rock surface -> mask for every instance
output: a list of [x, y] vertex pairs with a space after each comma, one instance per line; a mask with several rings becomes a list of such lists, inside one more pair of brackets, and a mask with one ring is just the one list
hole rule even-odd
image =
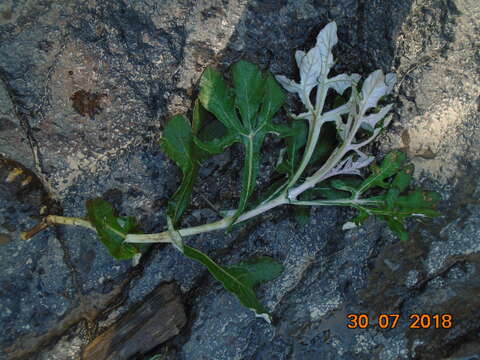
[[[0, 326], [0, 359], [80, 359], [87, 344], [149, 298], [149, 294], [166, 282], [178, 283], [189, 321], [178, 335], [164, 343], [162, 338], [148, 355], [131, 358], [146, 359], [156, 354], [172, 359], [476, 359], [480, 353], [480, 216], [480, 54], [480, 6], [476, 0], [361, 1], [353, 0], [322, 2], [311, 0], [98, 1], [7, 0], [0, 5]], [[400, 244], [381, 222], [369, 221], [363, 228], [340, 232], [341, 224], [351, 215], [339, 209], [313, 209], [308, 223], [301, 228], [295, 221], [289, 208], [279, 209], [233, 232], [204, 234], [187, 240], [225, 265], [255, 255], [271, 255], [285, 264], [283, 276], [259, 288], [259, 298], [274, 315], [274, 327], [262, 322], [210, 278], [201, 267], [184, 258], [170, 246], [154, 245], [137, 265], [112, 260], [90, 231], [62, 227], [42, 233], [28, 242], [19, 241], [19, 232], [35, 222], [43, 212], [83, 217], [85, 200], [99, 195], [112, 202], [122, 214], [135, 215], [148, 233], [163, 230], [165, 204], [179, 182], [179, 172], [159, 150], [156, 143], [167, 116], [190, 109], [199, 77], [208, 64], [223, 70], [242, 57], [274, 72], [295, 77], [294, 50], [312, 47], [317, 32], [329, 21], [337, 20], [340, 42], [335, 51], [338, 71], [360, 72], [363, 76], [378, 68], [398, 73], [394, 124], [371, 151], [381, 154], [392, 148], [403, 148], [416, 166], [415, 182], [443, 193], [441, 209], [445, 216], [432, 222], [411, 224], [412, 241]], [[234, 148], [204, 164], [191, 208], [182, 221], [185, 226], [216, 220], [215, 208], [232, 208], [236, 200], [238, 172], [242, 164], [241, 150]], [[396, 329], [347, 329], [348, 313], [368, 313], [372, 319], [383, 313], [401, 313]], [[450, 329], [410, 329], [410, 313], [452, 313], [455, 326]], [[277, 140], [268, 139], [262, 171], [271, 172], [281, 145]], [[267, 186], [268, 175], [260, 178], [260, 186]]]
[[84, 360], [127, 360], [134, 356], [139, 356], [148, 352], [159, 344], [164, 342], [174, 336], [177, 335], [186, 322], [186, 318], [184, 309], [176, 293], [176, 287], [172, 284], [164, 284], [154, 291], [151, 297], [112, 326], [100, 336], [95, 339], [84, 351], [83, 356]]

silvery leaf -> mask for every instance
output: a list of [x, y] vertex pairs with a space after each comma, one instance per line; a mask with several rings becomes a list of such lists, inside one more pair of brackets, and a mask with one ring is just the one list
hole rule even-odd
[[367, 156], [358, 150], [359, 157], [354, 161], [353, 156], [349, 156], [341, 161], [323, 177], [322, 176], [322, 181], [326, 179], [334, 176], [343, 175], [361, 175], [360, 170], [361, 169], [369, 165], [375, 158]]
[[295, 54], [295, 57], [297, 65], [300, 69], [301, 66], [301, 63], [303, 59], [306, 54], [304, 51], [298, 50], [297, 50]]
[[387, 86], [387, 93], [391, 93], [396, 82], [396, 75], [392, 73], [388, 73], [385, 77], [385, 82]]
[[353, 222], [347, 222], [342, 226], [342, 230], [344, 230], [344, 231], [352, 229], [357, 227], [357, 225]]
[[[331, 22], [322, 29], [318, 35], [315, 47], [311, 49], [306, 53], [302, 51], [296, 51], [295, 58], [300, 71], [300, 83], [297, 83], [281, 75], [277, 75], [276, 79], [287, 91], [297, 93], [306, 107], [311, 110], [312, 106], [309, 98], [311, 90], [316, 86], [325, 81], [330, 70], [334, 63], [332, 51], [333, 46], [338, 42], [336, 31], [337, 27], [335, 22]], [[336, 86], [340, 90], [344, 85], [328, 84], [332, 87]]]
[[359, 82], [361, 79], [361, 75], [354, 73], [355, 74], [351, 74], [350, 77], [354, 86], [357, 86]]
[[365, 113], [368, 109], [376, 107], [379, 99], [386, 95], [391, 89], [392, 85], [392, 78], [390, 75], [388, 78], [389, 82], [388, 86], [385, 80], [385, 76], [381, 70], [376, 70], [368, 76], [363, 85], [361, 93], [362, 95], [362, 112]]
[[290, 114], [290, 116], [296, 120], [304, 120], [311, 121], [313, 117], [313, 114], [310, 112], [307, 112], [296, 115], [294, 114]]
[[346, 125], [342, 121], [340, 116], [336, 122], [336, 127], [339, 135], [343, 142], [345, 140], [348, 134], [347, 132]]
[[349, 113], [351, 109], [351, 103], [349, 102], [347, 103], [342, 105], [337, 108], [334, 109], [329, 111], [322, 115], [322, 118], [323, 122], [332, 121], [337, 121], [340, 116]]
[[308, 93], [313, 87], [317, 85], [320, 74], [326, 78], [326, 77], [334, 63], [333, 58], [332, 49], [338, 41], [337, 34], [337, 27], [335, 22], [331, 22], [321, 30], [317, 37], [316, 46], [308, 51], [302, 58], [301, 53], [296, 57], [297, 61], [301, 57], [300, 69], [300, 73], [302, 88], [303, 86]]
[[341, 74], [327, 80], [329, 87], [333, 88], [337, 93], [342, 94], [343, 94], [346, 89], [352, 86], [352, 77], [349, 75], [345, 74]]
[[335, 22], [329, 22], [320, 32], [317, 37], [316, 45], [314, 49], [317, 49], [318, 54], [321, 58], [321, 73], [326, 74], [329, 72], [334, 63], [333, 59], [332, 48], [336, 45], [338, 41], [337, 32], [337, 26]]
[[278, 82], [289, 92], [295, 93], [296, 92], [300, 92], [301, 88], [299, 84], [293, 81], [282, 75], [276, 75], [275, 77]]
[[389, 104], [381, 109], [378, 113], [376, 113], [363, 117], [361, 126], [365, 129], [372, 131], [381, 120], [385, 118], [385, 117], [391, 109], [393, 105]]

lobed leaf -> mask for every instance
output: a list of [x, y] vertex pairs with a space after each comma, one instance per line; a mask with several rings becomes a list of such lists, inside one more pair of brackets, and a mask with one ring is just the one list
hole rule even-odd
[[234, 86], [235, 98], [235, 103], [240, 113], [244, 127], [250, 130], [256, 127], [256, 115], [261, 104], [264, 91], [265, 83], [261, 72], [257, 66], [246, 61], [240, 61], [232, 66], [232, 74]]
[[403, 152], [399, 151], [392, 151], [386, 156], [379, 167], [373, 166], [372, 169], [372, 173], [363, 183], [357, 191], [359, 194], [363, 193], [374, 186], [378, 186], [383, 188], [387, 188], [390, 186], [384, 181], [395, 174], [399, 171], [406, 160], [406, 156]]
[[243, 137], [242, 142], [245, 148], [245, 152], [244, 165], [242, 169], [242, 188], [238, 208], [233, 217], [232, 224], [244, 210], [246, 207], [248, 199], [253, 192], [256, 185], [256, 180], [260, 164], [260, 150], [264, 140], [265, 134], [262, 132], [249, 137]]
[[87, 216], [90, 223], [94, 226], [101, 241], [107, 249], [112, 257], [116, 259], [129, 259], [141, 251], [136, 245], [128, 243], [124, 243], [127, 234], [132, 233], [141, 233], [138, 229], [138, 225], [133, 217], [116, 217], [114, 209], [108, 202], [100, 198], [97, 198], [86, 201]]
[[[412, 216], [435, 217], [441, 215], [434, 209], [441, 196], [435, 192], [430, 192], [417, 189], [405, 193], [411, 182], [414, 169], [413, 165], [404, 165], [406, 158], [405, 154], [399, 151], [391, 151], [384, 159], [379, 166], [372, 166], [372, 174], [364, 180], [354, 177], [338, 178], [325, 181], [301, 195], [300, 200], [313, 200], [321, 198], [326, 199], [325, 204], [342, 206], [349, 205], [359, 210], [358, 216], [347, 227], [353, 224], [360, 225], [370, 216], [374, 215], [386, 221], [391, 230], [402, 240], [408, 239], [408, 235], [404, 223], [405, 219]], [[382, 193], [362, 199], [361, 195], [371, 189], [377, 192], [383, 189]], [[335, 200], [335, 203], [328, 203], [328, 200]]]
[[292, 176], [301, 159], [301, 149], [305, 146], [307, 133], [307, 127], [305, 122], [295, 121], [292, 125], [292, 129], [294, 130], [294, 134], [286, 139], [286, 157], [277, 165], [276, 170], [281, 173], [287, 174], [290, 176]]
[[189, 258], [205, 266], [213, 277], [222, 284], [224, 288], [237, 297], [241, 304], [255, 312], [257, 316], [263, 317], [266, 321], [271, 322], [271, 317], [263, 306], [256, 297], [253, 287], [263, 282], [272, 280], [279, 276], [283, 271], [283, 266], [272, 258], [268, 257], [263, 257], [248, 261], [242, 262], [229, 267], [222, 267], [215, 263], [210, 257], [196, 249], [186, 245], [185, 244], [183, 254]]
[[[408, 187], [412, 179], [413, 171], [413, 165], [402, 166], [405, 160], [405, 156], [400, 151], [393, 151], [387, 155], [380, 167], [374, 169], [374, 174], [367, 178], [357, 193], [362, 193], [365, 189], [375, 185], [387, 189], [386, 194], [370, 198], [372, 200], [379, 200], [382, 205], [378, 205], [374, 207], [362, 207], [360, 216], [355, 219], [356, 224], [363, 222], [367, 218], [369, 214], [374, 214], [387, 221], [387, 224], [394, 234], [402, 240], [408, 239], [408, 233], [404, 225], [405, 218], [412, 216], [435, 217], [441, 215], [434, 208], [440, 199], [440, 195], [435, 192], [430, 192], [419, 190], [419, 189], [411, 191], [404, 195], [401, 195]], [[393, 176], [393, 180], [388, 183], [386, 179]]]
[[204, 72], [200, 80], [200, 86], [199, 99], [203, 107], [213, 114], [221, 122], [230, 130], [238, 133], [242, 133], [243, 129], [235, 111], [235, 99], [233, 91], [228, 87], [219, 73], [209, 67]]
[[389, 73], [386, 77], [381, 70], [376, 70], [370, 74], [364, 82], [362, 87], [361, 94], [362, 99], [360, 105], [362, 109], [362, 115], [371, 108], [376, 108], [379, 100], [390, 92], [396, 80], [395, 75]]
[[205, 110], [197, 100], [193, 109], [192, 126], [184, 115], [177, 115], [171, 118], [165, 126], [160, 144], [165, 153], [175, 162], [182, 172], [182, 180], [178, 188], [171, 198], [168, 203], [167, 214], [176, 223], [188, 206], [190, 202], [194, 185], [201, 162], [211, 156], [213, 152], [211, 148], [200, 146], [205, 143], [199, 141], [195, 141], [195, 137], [201, 130], [205, 115]]
[[[245, 61], [241, 61], [232, 66], [233, 89], [229, 88], [219, 74], [210, 68], [205, 71], [200, 82], [200, 91], [199, 98], [202, 105], [227, 127], [227, 133], [224, 137], [205, 141], [201, 140], [197, 137], [194, 141], [199, 148], [211, 154], [216, 154], [221, 152], [226, 148], [236, 142], [242, 143], [245, 149], [245, 159], [241, 177], [242, 184], [238, 208], [232, 218], [232, 225], [246, 208], [248, 200], [255, 188], [258, 171], [260, 164], [260, 150], [267, 133], [271, 132], [283, 137], [292, 136], [293, 130], [283, 125], [274, 124], [271, 119], [281, 107], [286, 99], [282, 90], [271, 74], [263, 75], [258, 67]], [[240, 115], [239, 120], [236, 109]]]
[[168, 227], [174, 246], [185, 256], [205, 266], [212, 276], [221, 283], [224, 288], [237, 297], [242, 305], [254, 311], [256, 315], [265, 319], [266, 321], [271, 322], [271, 317], [263, 306], [257, 299], [253, 288], [258, 284], [275, 279], [283, 272], [283, 266], [275, 260], [269, 257], [262, 257], [243, 262], [227, 267], [223, 267], [215, 263], [209, 256], [194, 248], [184, 244], [180, 235], [173, 227], [172, 219], [167, 218]]
[[323, 83], [330, 87], [336, 88], [343, 92], [344, 88], [340, 81], [344, 78], [340, 78], [327, 85], [327, 77], [330, 70], [334, 63], [332, 49], [338, 41], [337, 32], [337, 26], [335, 22], [331, 22], [324, 27], [317, 36], [315, 47], [311, 49], [306, 53], [302, 51], [297, 51], [295, 55], [296, 61], [300, 71], [300, 83], [295, 82], [281, 75], [275, 77], [285, 89], [290, 92], [297, 93], [298, 95], [309, 111], [314, 110], [310, 100], [310, 94], [313, 88], [321, 83]]
[[187, 119], [182, 115], [176, 115], [168, 121], [164, 129], [162, 138], [160, 142], [162, 148], [169, 157], [175, 162], [182, 172], [182, 180], [179, 187], [168, 202], [167, 213], [176, 223], [187, 207], [190, 201], [192, 193], [194, 181], [198, 172], [199, 165], [197, 155], [194, 148], [192, 129]]

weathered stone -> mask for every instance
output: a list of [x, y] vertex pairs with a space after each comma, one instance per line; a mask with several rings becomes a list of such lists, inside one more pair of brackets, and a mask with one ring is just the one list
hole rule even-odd
[[0, 76], [0, 149], [0, 154], [6, 158], [11, 158], [24, 164], [28, 168], [34, 168], [34, 164], [32, 151], [29, 145], [27, 137], [22, 128], [22, 124], [18, 118], [15, 110], [15, 106], [12, 102], [10, 93], [2, 80], [1, 73]]
[[87, 346], [83, 354], [84, 360], [126, 360], [135, 355], [138, 356], [147, 352], [174, 336], [177, 335], [186, 322], [186, 316], [182, 305], [177, 295], [174, 285], [168, 284], [161, 286], [152, 293], [151, 297], [141, 304], [138, 308], [128, 313], [106, 331]]
[[55, 233], [41, 234], [32, 241], [19, 241], [19, 235], [22, 230], [32, 226], [40, 217], [41, 209], [52, 211], [48, 197], [39, 180], [33, 173], [17, 162], [0, 157], [0, 233], [3, 239], [0, 254], [0, 324], [0, 359], [4, 356], [4, 352], [19, 337], [38, 332], [46, 332], [64, 317], [73, 302], [73, 296], [75, 289], [71, 272], [64, 260], [64, 251]]

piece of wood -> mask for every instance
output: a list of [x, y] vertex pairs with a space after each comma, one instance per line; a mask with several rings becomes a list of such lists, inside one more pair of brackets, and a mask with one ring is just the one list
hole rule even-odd
[[186, 317], [184, 308], [177, 294], [178, 292], [174, 284], [165, 284], [158, 287], [154, 292], [151, 297], [134, 310], [126, 314], [106, 331], [91, 342], [84, 351], [83, 356], [84, 360], [125, 360], [134, 355], [145, 353], [179, 333], [180, 329], [186, 324]]

